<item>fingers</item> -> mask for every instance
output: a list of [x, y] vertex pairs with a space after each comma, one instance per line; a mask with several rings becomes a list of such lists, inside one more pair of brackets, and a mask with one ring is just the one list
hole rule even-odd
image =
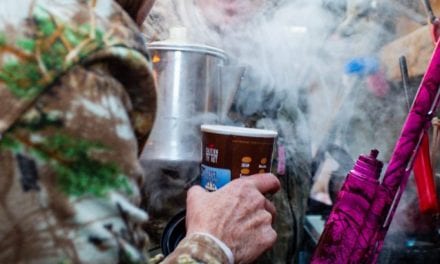
[[262, 194], [271, 193], [276, 193], [280, 188], [280, 183], [276, 176], [272, 174], [268, 173], [264, 174], [257, 174], [253, 175], [243, 178], [244, 179], [251, 181], [255, 186]]
[[274, 223], [276, 215], [276, 208], [272, 202], [271, 202], [267, 199], [265, 199], [265, 206], [264, 206], [266, 211], [268, 211], [272, 216], [272, 223]]
[[265, 239], [265, 244], [264, 246], [265, 250], [269, 249], [275, 243], [277, 239], [277, 234], [275, 230], [270, 226], [269, 226], [264, 230], [263, 231], [263, 235]]
[[192, 200], [193, 199], [197, 199], [202, 195], [207, 193], [205, 189], [200, 186], [196, 185], [194, 185], [188, 190], [187, 195], [187, 200], [188, 202]]

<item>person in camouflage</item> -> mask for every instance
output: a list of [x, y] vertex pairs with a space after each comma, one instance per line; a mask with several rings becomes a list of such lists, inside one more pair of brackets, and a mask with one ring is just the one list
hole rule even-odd
[[[142, 36], [134, 22], [118, 4], [111, 0], [24, 0], [19, 7], [12, 1], [2, 2], [0, 12], [0, 164], [0, 263], [155, 263], [163, 260], [160, 256], [150, 259], [147, 253], [148, 237], [140, 225], [148, 220], [148, 214], [137, 206], [141, 199], [139, 189], [145, 175], [137, 159], [138, 145], [142, 146], [152, 126], [156, 108], [156, 97], [149, 59]], [[252, 180], [239, 182], [213, 195], [196, 188], [191, 189], [188, 198], [188, 235], [174, 253], [165, 259], [163, 263], [223, 263], [251, 261], [260, 253], [272, 245], [277, 235], [269, 226], [275, 211], [263, 196], [266, 192], [276, 192], [280, 184], [273, 175], [264, 175]], [[216, 213], [194, 200], [195, 196], [219, 201], [224, 208], [234, 195], [240, 197], [245, 193], [254, 193], [247, 196], [252, 201], [260, 201], [245, 209], [261, 213], [251, 217], [233, 240], [225, 232], [237, 232], [227, 224], [219, 223], [226, 231], [214, 229], [215, 223], [205, 221], [203, 216], [221, 220], [218, 216], [236, 210], [242, 213], [243, 206]], [[135, 12], [130, 14], [139, 22], [152, 1], [141, 1], [144, 7], [140, 15]], [[253, 232], [266, 240], [250, 236]], [[251, 250], [240, 252], [240, 247]], [[232, 224], [239, 226], [239, 219]]]

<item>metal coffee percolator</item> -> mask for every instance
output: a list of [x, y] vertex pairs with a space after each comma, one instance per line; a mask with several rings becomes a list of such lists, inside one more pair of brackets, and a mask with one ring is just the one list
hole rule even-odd
[[179, 238], [184, 237], [184, 224], [182, 211], [185, 207], [186, 191], [190, 186], [197, 183], [200, 178], [200, 163], [202, 158], [200, 125], [222, 123], [227, 119], [227, 114], [233, 101], [244, 71], [244, 67], [229, 65], [227, 56], [222, 50], [209, 46], [189, 42], [186, 38], [186, 32], [184, 28], [173, 28], [170, 32], [170, 38], [165, 41], [151, 43], [148, 47], [153, 63], [153, 73], [156, 81], [158, 104], [157, 114], [152, 131], [141, 154], [140, 161], [146, 173], [146, 179], [143, 190], [144, 202], [143, 206], [148, 212], [151, 217], [149, 223], [149, 233], [152, 245], [160, 243], [165, 254], [172, 249], [171, 245], [177, 245]]
[[[170, 38], [165, 41], [151, 43], [148, 47], [152, 59], [154, 76], [156, 81], [158, 106], [153, 128], [147, 141], [141, 153], [140, 161], [146, 173], [145, 183], [142, 191], [145, 199], [143, 207], [147, 210], [151, 217], [150, 223], [154, 226], [153, 231], [159, 233], [151, 235], [154, 244], [154, 235], [160, 236], [161, 229], [170, 218], [185, 207], [186, 190], [192, 185], [197, 183], [200, 175], [201, 149], [201, 139], [200, 124], [219, 124], [223, 112], [227, 111], [238, 87], [239, 82], [230, 80], [238, 80], [241, 72], [240, 68], [226, 67], [227, 55], [221, 50], [210, 46], [192, 43], [186, 40], [186, 32], [184, 28], [173, 28], [170, 33]], [[231, 77], [223, 79], [226, 75]], [[227, 101], [221, 100], [223, 96]]]
[[141, 154], [141, 160], [166, 160], [171, 162], [186, 161], [193, 161], [200, 162], [201, 158], [200, 147], [199, 125], [204, 122], [216, 123], [219, 109], [219, 98], [221, 94], [221, 68], [226, 62], [227, 58], [225, 53], [219, 49], [204, 45], [189, 43], [185, 38], [186, 33], [185, 28], [173, 28], [170, 33], [170, 37], [167, 41], [153, 42], [147, 47], [152, 57], [154, 75], [157, 83], [158, 107], [154, 125], [148, 140]]

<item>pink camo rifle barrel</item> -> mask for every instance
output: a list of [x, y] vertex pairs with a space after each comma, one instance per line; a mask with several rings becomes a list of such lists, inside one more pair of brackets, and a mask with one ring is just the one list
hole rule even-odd
[[382, 247], [384, 239], [394, 216], [396, 209], [406, 185], [418, 150], [424, 133], [428, 129], [439, 102], [440, 92], [440, 54], [439, 41], [437, 43], [429, 64], [403, 127], [381, 184], [373, 185], [364, 185], [362, 190], [355, 191], [350, 187], [354, 182], [353, 171], [356, 171], [356, 165], [348, 175], [337, 201], [333, 208], [312, 259], [312, 263], [375, 263]]

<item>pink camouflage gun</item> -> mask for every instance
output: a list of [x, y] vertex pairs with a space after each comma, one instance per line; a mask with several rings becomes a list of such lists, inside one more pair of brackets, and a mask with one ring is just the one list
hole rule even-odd
[[339, 194], [336, 202], [328, 219], [313, 256], [311, 263], [315, 264], [326, 263], [376, 263], [386, 235], [410, 175], [416, 155], [420, 147], [424, 134], [431, 125], [431, 120], [439, 102], [440, 94], [440, 49], [438, 41], [429, 64], [401, 132], [382, 181], [379, 180], [382, 163], [377, 160], [378, 151], [373, 150], [369, 156], [361, 155], [353, 168], [349, 173]]

